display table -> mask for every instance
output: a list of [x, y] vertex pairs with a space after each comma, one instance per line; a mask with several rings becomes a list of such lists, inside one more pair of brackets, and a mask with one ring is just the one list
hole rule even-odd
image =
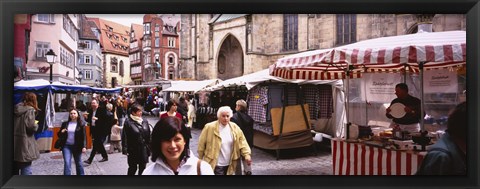
[[427, 152], [401, 151], [393, 150], [362, 144], [364, 143], [352, 143], [346, 142], [342, 139], [335, 138], [331, 140], [333, 164], [333, 174], [336, 175], [414, 175]]

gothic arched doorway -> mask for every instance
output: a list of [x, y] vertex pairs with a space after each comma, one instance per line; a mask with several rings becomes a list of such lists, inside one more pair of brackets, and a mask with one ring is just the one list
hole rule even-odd
[[217, 72], [218, 78], [224, 80], [236, 77], [242, 76], [244, 71], [243, 68], [243, 51], [241, 46], [238, 40], [232, 35], [228, 35], [223, 42], [220, 48], [219, 54], [217, 58]]

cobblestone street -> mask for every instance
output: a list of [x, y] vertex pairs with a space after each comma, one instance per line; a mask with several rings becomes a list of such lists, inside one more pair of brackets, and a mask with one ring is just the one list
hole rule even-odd
[[[252, 161], [253, 159], [252, 171], [254, 175], [332, 175], [332, 158], [330, 150], [324, 146], [317, 144], [317, 154], [314, 156], [312, 148], [308, 148], [285, 150], [281, 151], [280, 159], [276, 161], [276, 151], [253, 148], [252, 153]], [[84, 165], [85, 175], [126, 175], [128, 167], [127, 160], [127, 156], [118, 153], [109, 154], [109, 160], [105, 162], [98, 162], [102, 157], [98, 153], [91, 165]], [[64, 163], [61, 152], [52, 152], [50, 153], [42, 153], [40, 159], [34, 161], [32, 166], [34, 175], [62, 175]], [[195, 155], [197, 155], [197, 144], [199, 135], [202, 130], [193, 128], [192, 131], [191, 148]], [[155, 117], [147, 116], [147, 120], [153, 125], [159, 120]], [[82, 154], [82, 161], [87, 159], [90, 152], [90, 148], [86, 154]], [[72, 158], [72, 174], [75, 174], [75, 168]]]

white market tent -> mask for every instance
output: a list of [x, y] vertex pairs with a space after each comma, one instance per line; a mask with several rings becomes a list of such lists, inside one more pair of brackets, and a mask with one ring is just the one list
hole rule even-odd
[[335, 118], [334, 125], [340, 125], [346, 121], [345, 104], [345, 96], [343, 88], [343, 81], [338, 79], [334, 80], [305, 80], [297, 79], [293, 80], [269, 75], [269, 69], [265, 69], [260, 71], [234, 78], [223, 81], [217, 84], [210, 87], [204, 89], [204, 91], [211, 91], [220, 90], [224, 88], [240, 86], [245, 85], [247, 88], [249, 90], [257, 85], [261, 83], [270, 81], [288, 83], [295, 83], [300, 85], [305, 84], [312, 84], [316, 85], [325, 84], [332, 85], [334, 90], [334, 100]]
[[162, 90], [162, 92], [191, 92], [195, 93], [207, 87], [212, 86], [217, 84], [222, 80], [218, 79], [210, 79], [212, 80], [192, 81], [172, 81], [171, 84], [172, 86], [168, 88]]
[[[277, 76], [288, 79], [304, 79], [311, 80], [334, 79], [346, 79], [348, 88], [348, 78], [360, 78], [362, 72], [400, 72], [404, 71], [415, 72], [420, 72], [421, 78], [423, 78], [423, 70], [443, 68], [461, 67], [466, 64], [466, 31], [448, 31], [446, 32], [428, 32], [372, 39], [334, 48], [311, 51], [292, 55], [279, 59], [274, 65], [270, 66], [270, 75]], [[422, 118], [424, 109], [423, 92], [423, 81], [421, 84]], [[423, 129], [423, 119], [421, 119], [422, 131]]]

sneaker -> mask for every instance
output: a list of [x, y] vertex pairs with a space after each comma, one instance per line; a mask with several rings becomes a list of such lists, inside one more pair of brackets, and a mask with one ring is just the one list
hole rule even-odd
[[103, 159], [98, 162], [103, 162], [108, 161], [108, 158], [103, 158]]

